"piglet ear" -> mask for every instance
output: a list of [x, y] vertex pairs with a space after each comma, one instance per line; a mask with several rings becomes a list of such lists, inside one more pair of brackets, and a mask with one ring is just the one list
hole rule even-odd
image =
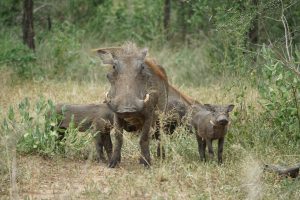
[[209, 111], [214, 112], [215, 110], [213, 105], [209, 104], [204, 104], [204, 108]]
[[227, 106], [227, 112], [230, 112], [234, 109], [235, 105], [231, 104]]
[[148, 50], [149, 49], [145, 48], [141, 51], [141, 59], [144, 60], [148, 52]]

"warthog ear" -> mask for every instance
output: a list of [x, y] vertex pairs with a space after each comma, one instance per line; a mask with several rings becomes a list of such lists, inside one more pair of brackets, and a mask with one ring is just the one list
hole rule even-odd
[[209, 104], [204, 104], [205, 109], [212, 112], [215, 112], [215, 109], [213, 105]]
[[112, 66], [113, 62], [113, 58], [112, 54], [101, 49], [100, 49], [96, 50], [96, 51], [100, 57], [104, 65], [105, 64], [111, 64]]
[[148, 50], [149, 49], [145, 48], [141, 51], [141, 59], [144, 60], [148, 52]]
[[100, 48], [91, 50], [94, 52], [97, 52], [101, 59], [104, 65], [105, 64], [111, 64], [115, 63], [113, 62], [115, 55], [118, 50], [120, 50], [120, 47], [112, 47], [108, 48]]
[[236, 105], [231, 104], [227, 106], [227, 112], [231, 112], [235, 106]]

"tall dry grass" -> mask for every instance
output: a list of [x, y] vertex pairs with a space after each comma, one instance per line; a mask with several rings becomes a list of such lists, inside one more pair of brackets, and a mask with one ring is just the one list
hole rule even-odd
[[[148, 170], [138, 164], [139, 152], [138, 138], [135, 134], [125, 133], [121, 164], [115, 169], [108, 169], [106, 164], [99, 164], [92, 159], [85, 160], [77, 158], [70, 159], [61, 157], [44, 158], [36, 155], [22, 154], [14, 151], [18, 140], [23, 134], [22, 127], [12, 135], [1, 133], [1, 159], [0, 194], [3, 198], [9, 197], [13, 198], [62, 199], [221, 199], [299, 199], [299, 180], [280, 179], [274, 175], [262, 171], [262, 167], [265, 162], [272, 163], [285, 163], [290, 164], [299, 159], [299, 151], [284, 145], [274, 145], [268, 131], [260, 117], [262, 110], [257, 101], [260, 98], [255, 88], [242, 78], [229, 76], [225, 74], [217, 76], [205, 74], [205, 63], [202, 59], [201, 48], [190, 52], [192, 59], [183, 59], [180, 54], [166, 48], [159, 51], [149, 52], [165, 66], [171, 80], [180, 90], [203, 103], [217, 103], [222, 104], [233, 103], [237, 106], [231, 116], [232, 122], [226, 141], [224, 149], [224, 164], [219, 166], [215, 160], [206, 163], [200, 162], [197, 147], [195, 136], [186, 132], [184, 128], [179, 127], [172, 136], [162, 135], [162, 141], [166, 149], [166, 159], [162, 160], [154, 156], [156, 147], [155, 141], [151, 141], [152, 167]], [[97, 103], [102, 102], [105, 92], [109, 87], [105, 81], [94, 79], [80, 82], [63, 79], [59, 81], [50, 80], [40, 81], [26, 81], [21, 84], [14, 84], [9, 77], [9, 71], [0, 73], [1, 78], [0, 103], [2, 112], [0, 117], [2, 121], [10, 105], [17, 109], [20, 102], [27, 96], [30, 102], [36, 102], [41, 95], [56, 102], [79, 103]], [[183, 66], [199, 67], [198, 73], [190, 74]], [[101, 68], [92, 73], [104, 73]], [[183, 54], [188, 55], [188, 51], [184, 50]], [[86, 151], [91, 151], [88, 146]], [[192, 77], [190, 83], [188, 77]], [[198, 75], [200, 80], [195, 79]]]

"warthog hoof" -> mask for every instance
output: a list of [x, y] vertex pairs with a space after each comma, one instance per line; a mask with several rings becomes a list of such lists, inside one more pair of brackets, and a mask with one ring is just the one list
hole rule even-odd
[[206, 162], [207, 161], [206, 158], [202, 157], [200, 157], [200, 161], [202, 162]]
[[105, 156], [104, 156], [103, 152], [99, 152], [101, 153], [98, 153], [97, 161], [100, 162], [105, 162], [106, 160]]
[[98, 157], [97, 160], [98, 163], [103, 163], [107, 162], [106, 158], [104, 157]]
[[222, 158], [218, 158], [218, 165], [222, 165], [223, 163], [223, 159]]
[[147, 161], [144, 157], [142, 157], [139, 159], [139, 163], [144, 165], [146, 167], [150, 167], [151, 163], [149, 158]]
[[120, 164], [121, 158], [121, 156], [113, 156], [110, 161], [109, 164], [109, 168], [115, 168], [115, 167], [119, 162]]

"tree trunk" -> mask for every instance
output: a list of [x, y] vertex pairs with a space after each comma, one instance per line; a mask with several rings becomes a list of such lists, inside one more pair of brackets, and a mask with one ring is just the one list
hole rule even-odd
[[[252, 22], [252, 25], [249, 30], [248, 35], [251, 45], [252, 44], [256, 45], [258, 42], [258, 37], [259, 33], [258, 35], [259, 30], [258, 23], [258, 14], [256, 14]], [[256, 8], [256, 12], [257, 12], [258, 4], [258, 0], [252, 0], [252, 6]]]
[[49, 13], [47, 17], [48, 30], [50, 31], [52, 27], [52, 21]]
[[22, 23], [23, 29], [23, 42], [31, 49], [35, 50], [34, 37], [33, 17], [33, 0], [24, 0], [23, 15], [23, 19]]
[[179, 9], [179, 15], [181, 30], [181, 40], [184, 41], [185, 41], [186, 37], [187, 28], [186, 17], [187, 19], [186, 14], [186, 6], [184, 1], [180, 1], [179, 4], [180, 8]]
[[297, 164], [291, 167], [284, 167], [276, 165], [265, 165], [264, 169], [268, 171], [277, 173], [280, 176], [285, 177], [289, 177], [294, 178], [298, 177], [299, 173], [300, 163]]
[[169, 30], [170, 20], [171, 4], [171, 0], [165, 0], [164, 3], [164, 16], [163, 23], [165, 32], [167, 37], [169, 36]]

